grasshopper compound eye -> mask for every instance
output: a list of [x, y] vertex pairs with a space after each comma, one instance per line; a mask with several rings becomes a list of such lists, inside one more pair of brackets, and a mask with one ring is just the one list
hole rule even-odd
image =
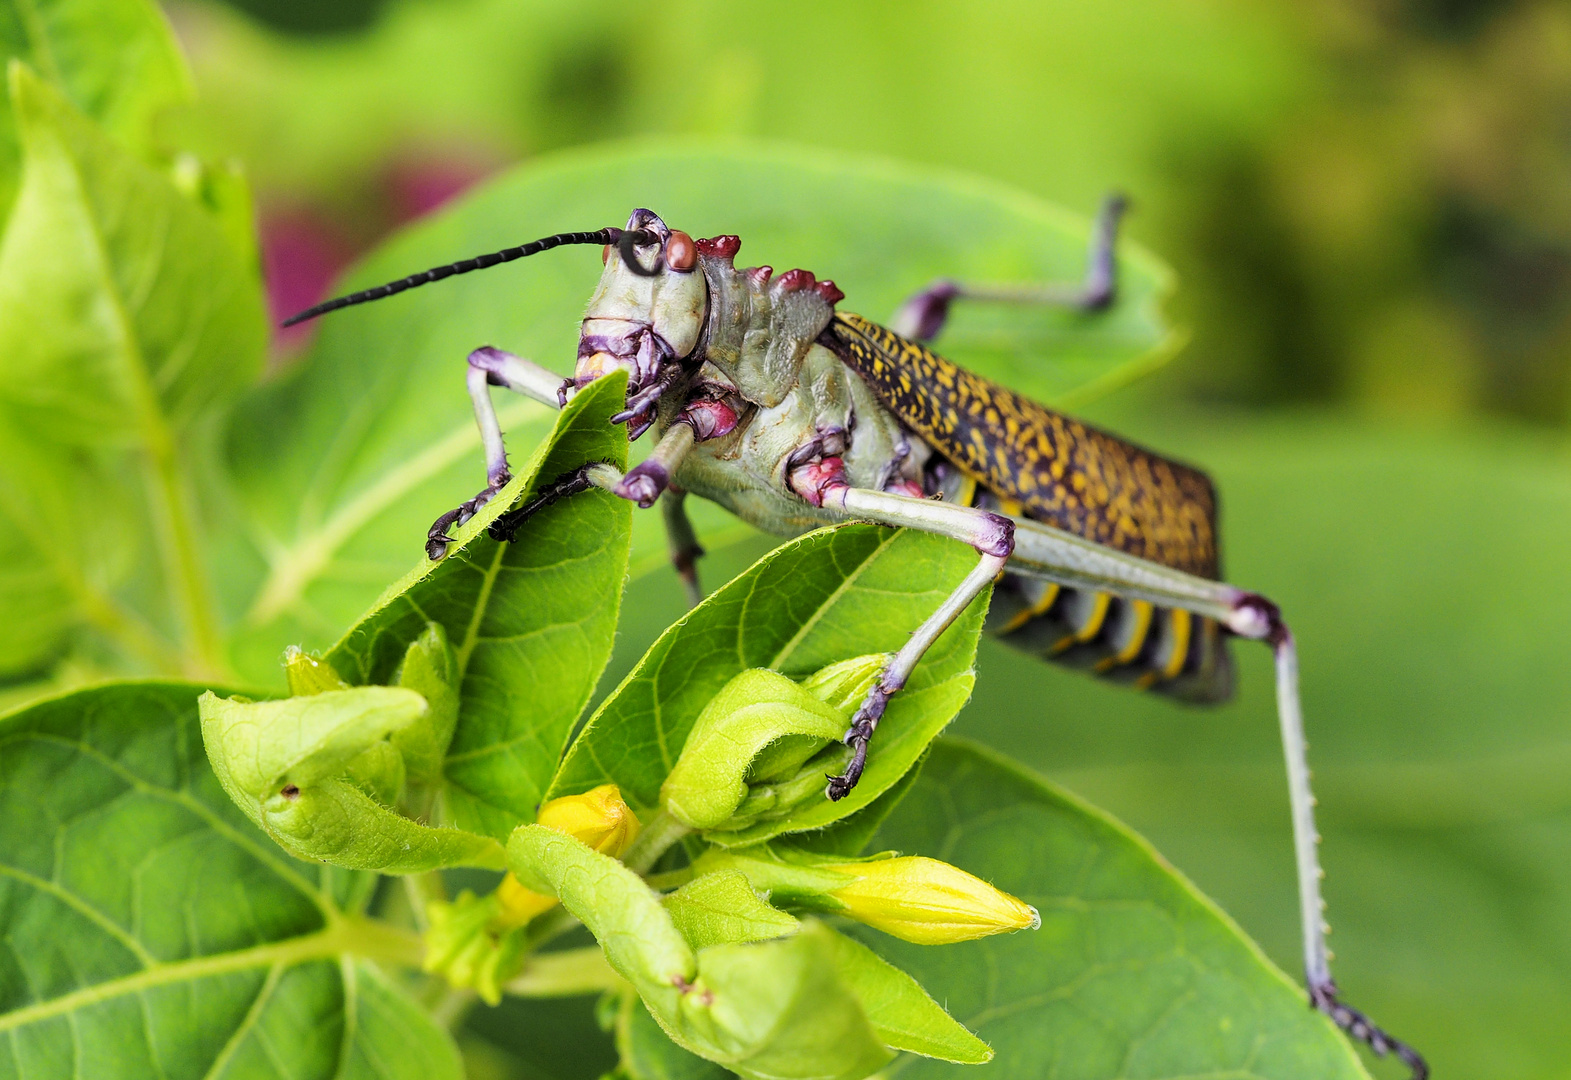
[[680, 272], [690, 272], [696, 264], [696, 247], [690, 235], [678, 230], [673, 230], [668, 238], [665, 249], [666, 263], [670, 269]]

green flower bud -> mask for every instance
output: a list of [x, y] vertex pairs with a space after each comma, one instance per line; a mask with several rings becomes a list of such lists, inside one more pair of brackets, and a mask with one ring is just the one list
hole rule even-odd
[[285, 650], [284, 665], [289, 689], [291, 696], [308, 696], [327, 691], [349, 689], [349, 684], [342, 680], [334, 668], [327, 662], [306, 653], [297, 646], [290, 646]]
[[353, 868], [405, 874], [453, 865], [501, 866], [502, 850], [494, 840], [453, 829], [428, 828], [400, 815], [392, 806], [405, 779], [402, 758], [388, 737], [423, 720], [429, 712], [424, 698], [412, 690], [390, 687], [359, 687], [273, 701], [256, 702], [219, 698], [210, 692], [198, 699], [203, 738], [213, 769], [228, 794], [245, 813], [292, 855]]
[[831, 745], [838, 762], [839, 742], [853, 710], [877, 678], [888, 658], [881, 653], [832, 664], [799, 684], [768, 669], [752, 669], [739, 673], [711, 700], [695, 722], [678, 761], [661, 788], [661, 805], [672, 817], [693, 829], [739, 829], [762, 816], [777, 816], [819, 793], [823, 785], [824, 763], [807, 764]]
[[398, 685], [419, 693], [427, 701], [428, 711], [424, 719], [392, 734], [391, 741], [404, 758], [410, 782], [422, 789], [432, 788], [442, 783], [444, 760], [456, 727], [459, 704], [457, 661], [441, 624], [429, 622], [425, 630], [408, 648], [395, 680]]
[[493, 1006], [500, 1002], [502, 986], [522, 969], [526, 956], [527, 938], [521, 928], [502, 925], [500, 890], [480, 899], [467, 889], [453, 902], [433, 901], [427, 905], [428, 928], [425, 935], [426, 954], [423, 965], [425, 971], [443, 975], [454, 988], [473, 987], [484, 1001]]

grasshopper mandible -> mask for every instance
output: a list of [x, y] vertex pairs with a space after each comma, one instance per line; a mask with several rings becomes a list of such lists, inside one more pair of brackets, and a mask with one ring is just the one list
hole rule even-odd
[[594, 463], [554, 482], [492, 523], [491, 536], [508, 541], [526, 518], [548, 502], [597, 486], [646, 508], [661, 502], [675, 566], [695, 604], [700, 598], [695, 560], [703, 553], [682, 506], [688, 493], [712, 500], [764, 531], [789, 536], [850, 519], [917, 529], [965, 541], [979, 553], [976, 567], [900, 649], [853, 718], [844, 739], [854, 751], [844, 775], [829, 778], [827, 797], [842, 799], [860, 779], [879, 719], [929, 646], [991, 582], [997, 581], [988, 628], [1032, 652], [1191, 701], [1215, 702], [1231, 696], [1230, 635], [1263, 641], [1274, 651], [1279, 715], [1289, 782], [1309, 1001], [1378, 1054], [1396, 1052], [1419, 1080], [1429, 1074], [1421, 1055], [1340, 1001], [1329, 969], [1312, 795], [1299, 700], [1295, 642], [1275, 603], [1219, 580], [1214, 489], [1204, 474], [1046, 408], [956, 366], [927, 348], [958, 300], [1067, 305], [1093, 313], [1112, 304], [1116, 288], [1115, 238], [1124, 200], [1106, 199], [1093, 229], [1087, 274], [1080, 285], [990, 286], [938, 281], [906, 302], [887, 326], [836, 309], [844, 294], [804, 269], [737, 268], [738, 236], [694, 239], [641, 208], [624, 227], [563, 234], [436, 268], [312, 307], [284, 325], [565, 245], [602, 245], [605, 268], [583, 318], [575, 373], [566, 379], [529, 360], [486, 345], [468, 355], [468, 384], [487, 462], [487, 484], [476, 496], [436, 519], [426, 540], [428, 558], [443, 558], [450, 528], [465, 522], [512, 478], [490, 387], [501, 386], [556, 408], [592, 380], [621, 367], [629, 376], [625, 411], [615, 417], [635, 440], [652, 428], [657, 442], [646, 460], [626, 472]]

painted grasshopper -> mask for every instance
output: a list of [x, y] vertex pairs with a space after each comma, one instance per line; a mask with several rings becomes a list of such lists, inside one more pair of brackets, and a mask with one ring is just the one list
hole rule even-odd
[[1310, 1003], [1380, 1055], [1394, 1051], [1420, 1079], [1429, 1074], [1421, 1055], [1340, 1001], [1329, 969], [1310, 778], [1299, 702], [1295, 642], [1275, 603], [1219, 580], [1214, 491], [1206, 475], [1062, 415], [959, 368], [927, 348], [956, 300], [1071, 305], [1092, 313], [1112, 304], [1116, 285], [1114, 244], [1123, 202], [1107, 199], [1094, 227], [1086, 279], [1076, 286], [972, 286], [941, 280], [907, 301], [887, 326], [836, 309], [842, 291], [807, 271], [734, 266], [741, 240], [728, 235], [696, 240], [641, 208], [624, 227], [562, 234], [437, 268], [318, 305], [289, 319], [287, 324], [565, 245], [603, 245], [604, 271], [583, 319], [575, 371], [567, 380], [528, 360], [486, 345], [468, 356], [468, 386], [486, 455], [487, 485], [476, 496], [438, 518], [426, 538], [429, 559], [444, 557], [450, 528], [465, 522], [512, 478], [490, 388], [497, 385], [558, 408], [578, 389], [618, 367], [629, 372], [626, 409], [615, 417], [635, 439], [652, 429], [657, 442], [647, 459], [626, 473], [598, 463], [563, 477], [493, 522], [490, 534], [506, 541], [540, 506], [594, 486], [648, 507], [661, 502], [674, 565], [697, 603], [696, 559], [703, 554], [682, 505], [687, 493], [713, 500], [760, 529], [787, 536], [850, 519], [917, 529], [963, 540], [979, 553], [975, 569], [913, 633], [856, 713], [844, 738], [854, 751], [844, 775], [829, 778], [827, 797], [842, 799], [859, 780], [879, 718], [930, 645], [988, 584], [998, 580], [987, 625], [1011, 644], [1096, 673], [1195, 702], [1225, 701], [1233, 689], [1228, 637], [1259, 639], [1273, 648], [1297, 858], [1305, 965]]

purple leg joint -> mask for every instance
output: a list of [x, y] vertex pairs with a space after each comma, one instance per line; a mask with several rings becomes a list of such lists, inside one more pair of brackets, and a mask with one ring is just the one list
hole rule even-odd
[[632, 468], [614, 489], [614, 494], [635, 503], [641, 508], [650, 508], [670, 484], [670, 473], [662, 463], [649, 459]]

